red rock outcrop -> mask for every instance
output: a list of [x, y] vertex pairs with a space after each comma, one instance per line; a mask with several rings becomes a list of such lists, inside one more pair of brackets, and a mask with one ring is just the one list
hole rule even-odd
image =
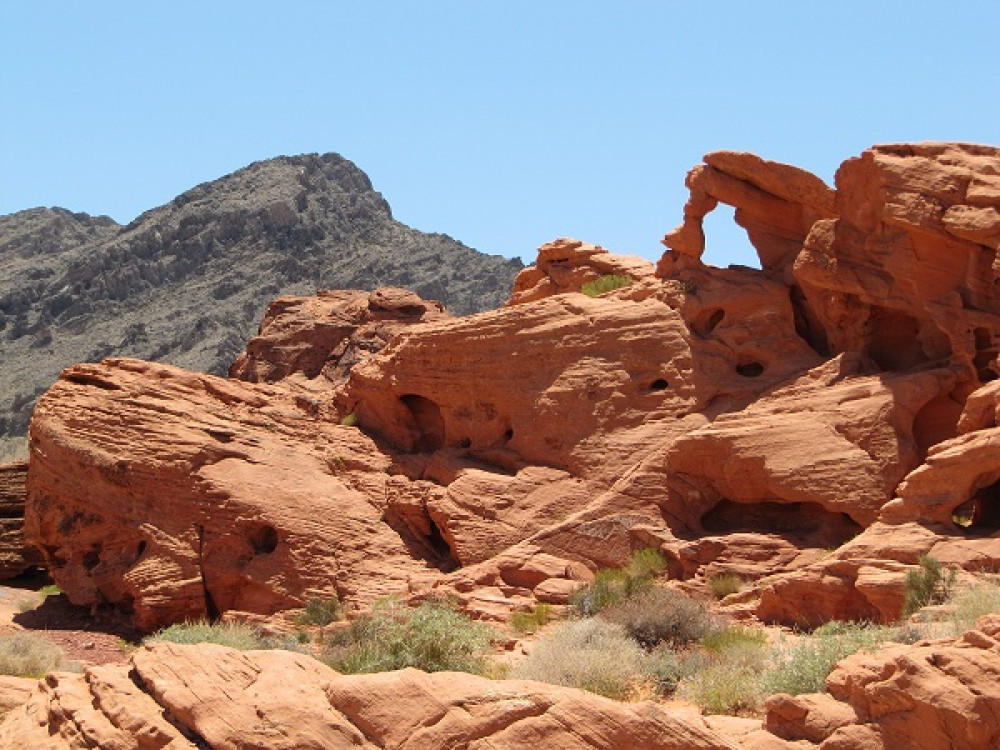
[[42, 563], [42, 557], [38, 550], [25, 542], [23, 533], [28, 467], [27, 462], [0, 464], [0, 579], [12, 578]]
[[653, 277], [653, 269], [647, 261], [635, 256], [622, 256], [609, 253], [606, 249], [569, 238], [561, 238], [540, 247], [535, 265], [522, 270], [515, 279], [512, 293], [506, 305], [522, 304], [557, 294], [580, 291], [583, 285], [606, 275], [622, 276], [637, 281]]
[[297, 375], [299, 382], [324, 377], [320, 387], [326, 389], [344, 381], [353, 365], [383, 348], [391, 337], [410, 324], [444, 319], [449, 317], [440, 303], [426, 301], [407, 289], [379, 288], [370, 293], [357, 291], [321, 291], [312, 297], [280, 297], [269, 305], [257, 335], [230, 368], [229, 376], [251, 382], [273, 382]]
[[413, 669], [370, 675], [342, 676], [312, 658], [285, 651], [236, 651], [215, 645], [183, 646], [158, 643], [135, 652], [129, 666], [90, 667], [84, 674], [55, 673], [48, 676], [27, 704], [11, 713], [0, 726], [0, 747], [40, 750], [69, 750], [79, 748], [186, 748], [291, 750], [353, 748], [523, 748], [673, 750], [734, 750], [736, 746], [717, 734], [696, 714], [671, 712], [651, 703], [623, 704], [582, 691], [526, 681], [495, 681], [460, 673], [427, 674]]
[[[38, 405], [32, 427], [27, 533], [42, 549], [58, 583], [75, 602], [129, 609], [144, 629], [191, 616], [243, 609], [266, 614], [334, 593], [356, 608], [387, 592], [420, 597], [444, 588], [478, 616], [499, 618], [536, 600], [560, 603], [597, 567], [622, 564], [635, 549], [654, 545], [667, 553], [673, 577], [698, 581], [721, 571], [760, 582], [731, 603], [769, 620], [813, 623], [844, 615], [889, 619], [898, 615], [906, 573], [925, 552], [970, 569], [998, 559], [1000, 457], [993, 449], [997, 421], [996, 356], [1000, 306], [994, 281], [997, 149], [957, 144], [877, 146], [840, 167], [836, 192], [802, 170], [730, 151], [711, 154], [688, 177], [692, 198], [657, 267], [569, 239], [542, 246], [537, 265], [522, 272], [507, 307], [460, 319], [399, 290], [279, 300], [233, 371], [245, 384], [122, 359], [70, 368]], [[761, 256], [763, 270], [702, 265], [703, 216], [720, 200], [731, 204]], [[576, 293], [584, 282], [608, 273], [627, 275], [634, 283], [596, 299]], [[358, 428], [338, 424], [349, 413]]]
[[888, 645], [873, 653], [859, 653], [840, 662], [825, 681], [829, 694], [790, 696], [781, 694], [768, 698], [765, 725], [772, 737], [759, 733], [747, 745], [752, 748], [789, 748], [818, 747], [824, 750], [942, 750], [949, 747], [967, 750], [987, 750], [1000, 745], [1000, 685], [996, 678], [1000, 664], [1000, 616], [991, 615], [957, 640], [918, 643], [914, 646]]

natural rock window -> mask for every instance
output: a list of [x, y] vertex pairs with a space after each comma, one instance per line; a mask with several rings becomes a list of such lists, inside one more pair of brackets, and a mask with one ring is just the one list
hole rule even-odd
[[414, 444], [414, 450], [421, 452], [433, 452], [440, 449], [444, 445], [445, 435], [444, 421], [439, 406], [434, 402], [420, 395], [411, 394], [401, 396], [400, 399], [410, 412], [415, 426], [419, 434]]
[[274, 552], [278, 543], [278, 536], [277, 531], [273, 526], [267, 525], [263, 525], [252, 530], [249, 536], [249, 540], [253, 546], [255, 554], [266, 554]]

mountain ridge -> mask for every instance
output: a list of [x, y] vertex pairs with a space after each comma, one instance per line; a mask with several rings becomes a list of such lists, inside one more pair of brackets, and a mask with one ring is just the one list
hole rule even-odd
[[33, 402], [67, 365], [115, 354], [163, 361], [221, 374], [254, 331], [266, 305], [278, 294], [313, 294], [317, 289], [404, 286], [442, 302], [456, 315], [477, 312], [503, 303], [522, 262], [482, 254], [443, 234], [419, 232], [393, 219], [391, 207], [360, 168], [337, 153], [277, 157], [257, 161], [220, 178], [197, 185], [123, 225], [111, 219], [57, 207], [29, 209], [0, 217], [0, 332], [0, 438], [24, 435]]

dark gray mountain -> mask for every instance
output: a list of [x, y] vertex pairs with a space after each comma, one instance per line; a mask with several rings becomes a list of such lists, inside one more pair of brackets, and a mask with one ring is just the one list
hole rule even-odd
[[170, 362], [192, 369], [222, 373], [255, 330], [266, 304], [278, 294], [307, 294], [323, 288], [367, 289], [385, 285], [409, 287], [425, 298], [442, 300], [452, 313], [465, 314], [496, 307], [505, 299], [522, 262], [479, 253], [445, 235], [421, 233], [394, 220], [389, 206], [360, 169], [337, 154], [277, 158], [255, 163], [221, 179], [196, 187], [122, 227], [109, 218], [40, 208], [0, 217], [0, 437], [24, 435], [34, 400], [54, 382], [61, 368], [79, 361], [95, 361], [107, 355], [125, 355]]

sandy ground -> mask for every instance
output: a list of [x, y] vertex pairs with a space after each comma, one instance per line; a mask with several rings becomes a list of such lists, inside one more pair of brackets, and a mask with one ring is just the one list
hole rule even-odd
[[0, 635], [20, 630], [32, 632], [61, 647], [69, 660], [77, 662], [83, 666], [112, 663], [125, 663], [137, 642], [137, 636], [124, 623], [92, 616], [89, 609], [72, 605], [63, 594], [44, 595], [40, 590], [52, 582], [42, 571], [0, 582]]

